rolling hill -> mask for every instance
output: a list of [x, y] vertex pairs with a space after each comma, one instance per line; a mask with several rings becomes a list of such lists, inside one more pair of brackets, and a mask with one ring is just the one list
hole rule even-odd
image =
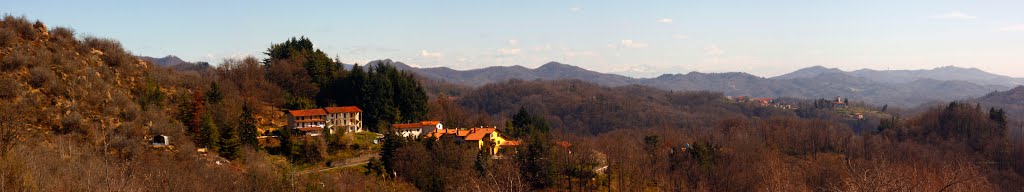
[[775, 77], [772, 79], [791, 79], [811, 77], [822, 74], [837, 73], [858, 77], [861, 77], [884, 83], [907, 83], [924, 79], [931, 79], [943, 81], [964, 81], [980, 85], [1013, 87], [1019, 85], [1024, 85], [1024, 78], [1015, 78], [986, 72], [976, 68], [964, 68], [952, 66], [939, 67], [934, 69], [912, 70], [884, 70], [862, 69], [854, 71], [844, 71], [834, 68], [827, 68], [820, 66], [813, 66]]
[[181, 71], [202, 71], [214, 68], [209, 63], [205, 62], [188, 62], [183, 60], [176, 56], [172, 55], [166, 55], [168, 56], [158, 58], [154, 57], [144, 56], [137, 56], [137, 58], [150, 63], [158, 67], [168, 68], [175, 69]]
[[637, 79], [615, 74], [608, 74], [592, 71], [575, 66], [554, 62], [549, 62], [535, 69], [531, 69], [520, 66], [497, 66], [461, 71], [445, 67], [425, 68], [416, 68], [403, 63], [386, 59], [369, 62], [368, 65], [383, 64], [389, 64], [395, 66], [399, 69], [412, 71], [421, 76], [432, 79], [445, 81], [451, 83], [461, 84], [475, 87], [493, 83], [506, 81], [512, 79], [532, 80], [537, 79], [547, 80], [578, 79], [606, 86], [622, 86], [636, 83]]
[[992, 91], [1010, 89], [1014, 78], [996, 75], [975, 69], [948, 67], [926, 70], [880, 71], [866, 69], [850, 72], [818, 66], [806, 68], [773, 78], [766, 78], [740, 72], [718, 73], [707, 73], [693, 72], [685, 74], [667, 74], [652, 78], [633, 78], [620, 75], [596, 72], [575, 66], [556, 62], [550, 62], [533, 69], [520, 66], [498, 66], [468, 70], [457, 70], [445, 67], [429, 68], [412, 67], [403, 63], [390, 60], [377, 60], [367, 64], [390, 64], [400, 69], [414, 72], [422, 77], [443, 82], [474, 87], [513, 79], [532, 80], [536, 79], [547, 80], [576, 79], [600, 85], [613, 87], [636, 84], [668, 90], [682, 91], [689, 90], [704, 90], [721, 92], [726, 95], [764, 97], [792, 97], [809, 99], [842, 96], [871, 104], [910, 107], [930, 102], [969, 99], [981, 96]]

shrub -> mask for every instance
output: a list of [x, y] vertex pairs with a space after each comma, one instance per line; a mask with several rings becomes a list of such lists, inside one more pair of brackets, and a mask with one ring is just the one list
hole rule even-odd
[[0, 68], [4, 71], [12, 71], [22, 67], [28, 65], [32, 58], [23, 51], [16, 51], [11, 53], [5, 57], [0, 61]]
[[128, 122], [120, 125], [120, 126], [112, 130], [108, 135], [111, 148], [115, 150], [120, 157], [120, 159], [131, 160], [135, 158], [138, 155], [144, 153], [143, 146], [145, 145], [139, 145], [138, 139], [146, 137], [140, 128], [139, 130], [140, 125], [132, 122]]
[[132, 103], [125, 103], [127, 104], [123, 104], [123, 110], [120, 112], [119, 116], [123, 119], [128, 121], [132, 121], [136, 120], [140, 116], [140, 112], [141, 112], [140, 108]]
[[14, 32], [9, 30], [0, 30], [0, 46], [5, 46], [3, 47], [19, 44], [17, 43], [21, 41], [21, 37]]
[[66, 134], [74, 132], [84, 133], [83, 125], [84, 121], [82, 116], [78, 111], [73, 111], [61, 119], [61, 125], [54, 131], [61, 134]]
[[127, 52], [118, 41], [110, 39], [93, 37], [85, 37], [83, 41], [85, 52], [91, 52], [91, 49], [95, 49], [104, 52], [100, 57], [108, 66], [121, 66], [133, 62], [137, 59]]
[[32, 87], [39, 88], [45, 85], [55, 77], [55, 74], [49, 69], [45, 67], [41, 66], [37, 66], [32, 68], [29, 72], [30, 74], [28, 82]]
[[50, 29], [51, 40], [56, 41], [63, 44], [74, 45], [72, 44], [75, 40], [74, 36], [76, 34], [75, 33], [73, 29], [64, 27], [56, 27], [51, 30]]
[[6, 15], [0, 23], [4, 28], [9, 28], [5, 30], [11, 30], [17, 33], [24, 39], [35, 39], [38, 35], [38, 30], [23, 16], [16, 17], [10, 15]]
[[0, 99], [12, 98], [13, 97], [17, 96], [22, 90], [21, 84], [15, 80], [10, 78], [4, 77], [0, 79]]

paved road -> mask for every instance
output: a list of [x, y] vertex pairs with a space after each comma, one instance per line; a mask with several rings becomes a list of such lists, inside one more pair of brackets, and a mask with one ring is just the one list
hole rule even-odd
[[363, 165], [368, 163], [369, 160], [373, 158], [379, 158], [377, 153], [371, 154], [364, 154], [360, 156], [337, 161], [333, 161], [331, 164], [335, 166], [321, 169], [303, 171], [296, 174], [298, 175], [303, 175], [311, 173], [319, 172], [323, 172], [332, 170]]

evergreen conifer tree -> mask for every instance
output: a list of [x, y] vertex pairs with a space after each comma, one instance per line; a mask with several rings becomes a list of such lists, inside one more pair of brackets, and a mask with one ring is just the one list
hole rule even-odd
[[208, 148], [208, 151], [218, 151], [219, 147], [220, 135], [218, 128], [212, 117], [209, 115], [203, 115], [203, 124], [200, 136], [199, 135], [200, 140], [199, 144], [204, 147]]
[[240, 121], [239, 139], [242, 145], [255, 148], [258, 148], [259, 144], [257, 139], [258, 135], [257, 131], [256, 120], [253, 114], [253, 110], [247, 102], [243, 106]]

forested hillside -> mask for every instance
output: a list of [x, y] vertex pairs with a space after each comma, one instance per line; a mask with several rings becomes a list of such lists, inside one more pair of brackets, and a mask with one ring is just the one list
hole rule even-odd
[[1005, 91], [996, 91], [975, 99], [971, 102], [979, 102], [983, 107], [996, 108], [1001, 109], [1010, 120], [1009, 125], [1009, 132], [1010, 138], [1020, 139], [1024, 139], [1024, 86], [1018, 86], [1013, 89]]
[[[886, 114], [860, 119], [846, 117], [831, 107], [831, 101], [779, 99], [800, 106], [795, 110], [786, 110], [747, 103], [728, 102], [719, 92], [672, 92], [638, 86], [608, 88], [576, 80], [550, 81], [512, 81], [487, 85], [458, 96], [437, 98], [430, 109], [458, 115], [438, 117], [454, 124], [466, 124], [466, 117], [476, 122], [505, 122], [506, 132], [516, 133], [523, 129], [521, 115], [524, 111], [545, 121], [541, 127], [552, 132], [550, 140], [519, 136], [533, 144], [539, 140], [548, 144], [516, 148], [519, 154], [542, 154], [537, 159], [556, 159], [543, 164], [542, 168], [527, 169], [528, 161], [482, 163], [503, 174], [479, 172], [466, 168], [480, 163], [473, 153], [452, 151], [438, 143], [407, 142], [395, 150], [400, 154], [407, 150], [419, 154], [449, 155], [442, 159], [426, 160], [406, 157], [395, 160], [399, 175], [405, 174], [421, 189], [442, 186], [447, 190], [460, 189], [459, 180], [489, 187], [487, 178], [507, 179], [508, 174], [521, 174], [521, 183], [500, 183], [515, 188], [535, 188], [610, 190], [690, 190], [733, 191], [854, 190], [877, 191], [912, 189], [966, 191], [1012, 191], [1018, 189], [1024, 163], [1017, 157], [1024, 154], [1020, 140], [1007, 137], [1008, 118], [999, 108], [982, 108], [971, 103], [956, 102], [924, 110], [919, 114]], [[409, 171], [402, 166], [423, 166], [432, 164], [447, 165], [463, 173], [437, 178], [424, 176], [433, 174]], [[841, 110], [860, 108], [885, 111], [887, 107], [866, 106], [852, 102], [856, 105]], [[549, 177], [532, 176], [536, 171], [547, 172]], [[475, 173], [476, 177], [455, 176]], [[592, 172], [580, 170], [604, 170]]]
[[526, 107], [547, 117], [552, 126], [567, 133], [597, 134], [619, 129], [633, 129], [657, 127], [668, 127], [687, 128], [704, 127], [717, 123], [711, 119], [734, 117], [738, 118], [757, 117], [766, 117], [774, 115], [793, 116], [794, 112], [756, 106], [752, 104], [739, 104], [727, 101], [721, 93], [696, 91], [692, 92], [674, 92], [640, 86], [629, 86], [609, 88], [577, 80], [545, 81], [531, 81], [514, 80], [506, 82], [487, 85], [467, 93], [456, 100], [460, 105], [496, 116], [513, 113], [521, 107]]

